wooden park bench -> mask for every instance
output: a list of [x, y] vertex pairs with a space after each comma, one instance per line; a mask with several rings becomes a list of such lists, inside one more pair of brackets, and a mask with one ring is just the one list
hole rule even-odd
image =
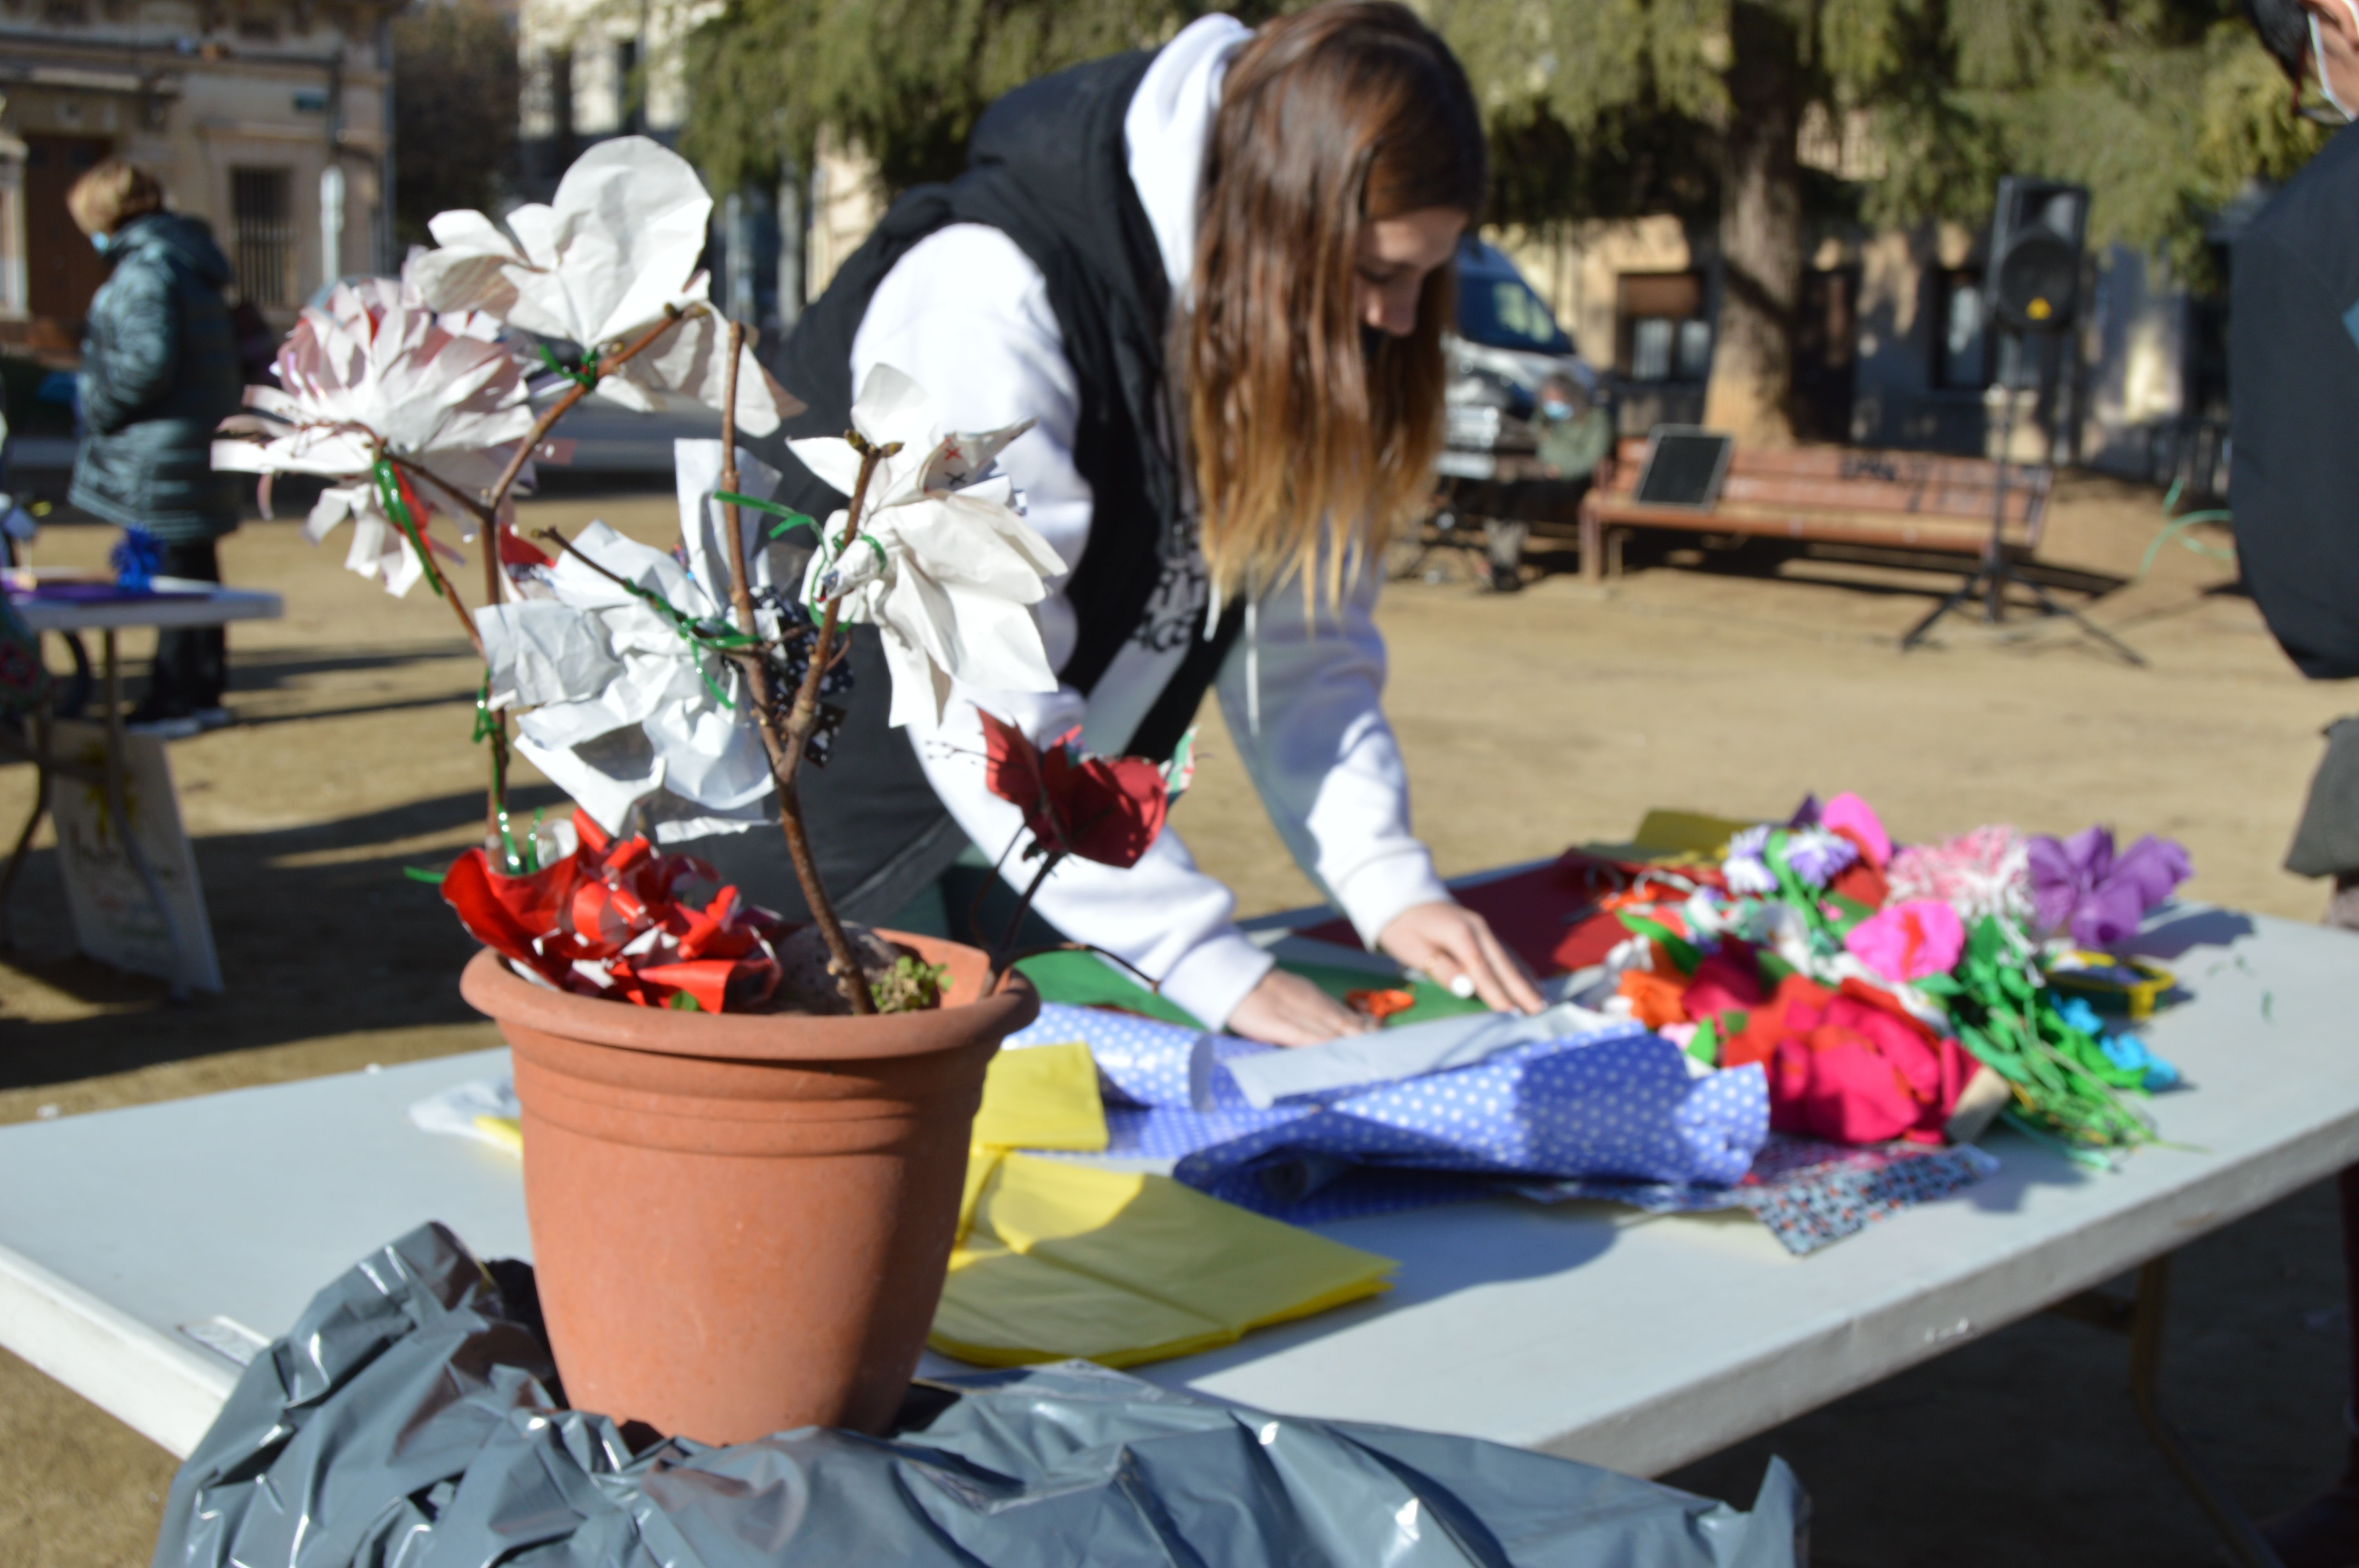
[[[1582, 573], [1590, 581], [1618, 573], [1622, 531], [1642, 527], [1714, 535], [1762, 536], [1934, 557], [1980, 557], [1989, 543], [2000, 466], [1992, 460], [1827, 446], [1780, 450], [1734, 449], [1716, 503], [1708, 509], [1648, 505], [1634, 498], [1648, 457], [1649, 438], [1623, 439], [1579, 505]], [[2031, 556], [2041, 537], [2053, 475], [2049, 467], [2009, 464], [2006, 474], [2001, 549], [2017, 560]]]

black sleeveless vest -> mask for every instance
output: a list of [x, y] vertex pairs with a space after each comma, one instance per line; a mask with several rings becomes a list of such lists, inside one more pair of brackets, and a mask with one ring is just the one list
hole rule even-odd
[[[920, 187], [902, 195], [806, 313], [782, 351], [778, 379], [809, 406], [783, 428], [780, 438], [838, 435], [850, 426], [852, 346], [875, 291], [897, 261], [925, 237], [951, 223], [978, 222], [1004, 232], [1041, 272], [1080, 393], [1073, 460], [1093, 492], [1093, 519], [1087, 548], [1065, 589], [1077, 615], [1078, 641], [1059, 676], [1085, 694], [1093, 689], [1125, 643], [1139, 636], [1188, 637], [1190, 650], [1125, 748], [1131, 753], [1168, 759], [1195, 713], [1239, 627], [1234, 609], [1208, 638], [1198, 611], [1184, 628], [1166, 614], [1158, 631], [1149, 607], [1190, 602], [1196, 547], [1169, 435], [1164, 354], [1171, 297], [1156, 239], [1129, 177], [1123, 122], [1154, 54], [1143, 50], [1081, 66], [1023, 86], [995, 103], [975, 125], [966, 172], [949, 185]], [[849, 919], [887, 919], [957, 859], [967, 839], [927, 783], [908, 736], [886, 726], [890, 676], [875, 628], [854, 628], [849, 649], [857, 686], [826, 768], [803, 768], [800, 785], [818, 866], [838, 907]], [[779, 499], [822, 518], [843, 500], [790, 456], [767, 453], [786, 475]]]

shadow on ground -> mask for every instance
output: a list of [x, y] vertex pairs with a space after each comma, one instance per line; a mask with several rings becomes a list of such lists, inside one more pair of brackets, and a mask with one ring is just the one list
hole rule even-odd
[[[441, 795], [342, 819], [269, 832], [207, 836], [195, 843], [227, 990], [173, 1005], [161, 982], [129, 977], [74, 953], [54, 850], [33, 852], [14, 899], [16, 946], [0, 957], [0, 968], [53, 994], [49, 1003], [20, 1011], [0, 1029], [0, 1091], [61, 1083], [196, 1057], [316, 1038], [333, 1019], [379, 1031], [481, 1022], [457, 993], [457, 975], [473, 946], [433, 887], [408, 878], [404, 868], [442, 871], [484, 810], [480, 794]], [[512, 795], [516, 810], [563, 809], [554, 788], [533, 785]], [[394, 848], [439, 840], [447, 847], [430, 849]]]
[[[1991, 1563], [2067, 1563], [2092, 1568], [2203, 1568], [2227, 1562], [2200, 1509], [2144, 1436], [2129, 1393], [2127, 1338], [2060, 1316], [2039, 1315], [2010, 1326], [1660, 1478], [1671, 1485], [1745, 1504], [1771, 1453], [1792, 1464], [1813, 1496], [1813, 1562], [1821, 1568], [1955, 1568]], [[2163, 1400], [2226, 1494], [2256, 1519], [2290, 1508], [2329, 1482], [2345, 1453], [2339, 1418], [2348, 1328], [2340, 1314], [2335, 1194], [2325, 1182], [2190, 1244], [2176, 1256], [2162, 1374]]]

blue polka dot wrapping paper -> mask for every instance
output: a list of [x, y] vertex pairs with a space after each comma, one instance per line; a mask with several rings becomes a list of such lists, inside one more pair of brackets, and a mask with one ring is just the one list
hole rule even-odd
[[1770, 1135], [1766, 1078], [1757, 1065], [1696, 1076], [1681, 1048], [1634, 1023], [1510, 1047], [1471, 1065], [1256, 1110], [1223, 1065], [1274, 1047], [1126, 1014], [1049, 1002], [1032, 1025], [1006, 1042], [1010, 1049], [1081, 1040], [1089, 1045], [1101, 1075], [1112, 1156], [1169, 1163], [1177, 1180], [1253, 1211], [1305, 1225], [1512, 1192], [1535, 1199], [1603, 1198], [1658, 1213], [1748, 1208], [1792, 1251], [1804, 1253], [1908, 1206], [1955, 1192], [1995, 1165], [1978, 1150], [1857, 1149]]

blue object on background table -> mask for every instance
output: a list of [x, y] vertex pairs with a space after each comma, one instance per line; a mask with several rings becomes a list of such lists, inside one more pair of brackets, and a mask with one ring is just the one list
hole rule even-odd
[[128, 593], [149, 592], [162, 562], [162, 544], [147, 529], [128, 525], [110, 552], [109, 561], [115, 572], [115, 588]]
[[811, 1427], [722, 1449], [670, 1438], [635, 1451], [611, 1419], [555, 1405], [553, 1368], [529, 1306], [527, 1265], [497, 1264], [497, 1283], [446, 1229], [429, 1225], [380, 1249], [320, 1292], [287, 1336], [256, 1356], [170, 1489], [155, 1568], [333, 1568], [360, 1563], [498, 1563], [518, 1568], [733, 1568], [799, 1563], [1158, 1568], [1191, 1562], [1236, 1568], [1387, 1563], [1402, 1568], [1558, 1568], [1611, 1561], [1681, 1568], [1786, 1568], [1799, 1562], [1808, 1503], [1788, 1467], [1773, 1458], [1752, 1512], [1609, 1471], [1464, 1437], [1280, 1416], [1195, 1399], [1084, 1363], [916, 1383], [895, 1433], [885, 1440]]

